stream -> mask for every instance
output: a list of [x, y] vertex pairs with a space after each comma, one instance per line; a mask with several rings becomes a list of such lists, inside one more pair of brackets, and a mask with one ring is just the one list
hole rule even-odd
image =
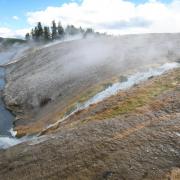
[[[7, 136], [11, 137], [11, 134], [9, 130], [11, 129], [13, 125], [14, 117], [5, 107], [4, 102], [3, 102], [1, 94], [0, 95], [0, 136]], [[4, 73], [5, 73], [3, 68], [0, 68], [0, 91], [2, 91], [5, 83], [4, 80]]]
[[98, 93], [94, 96], [85, 102], [80, 104], [78, 102], [75, 109], [75, 110], [61, 119], [59, 119], [56, 123], [48, 125], [44, 131], [49, 130], [47, 129], [51, 128], [64, 121], [71, 116], [77, 112], [85, 109], [89, 107], [90, 105], [95, 104], [104, 100], [107, 98], [116, 94], [120, 91], [128, 89], [134, 86], [135, 85], [147, 80], [152, 77], [158, 76], [161, 75], [166, 72], [175, 68], [176, 68], [180, 67], [179, 63], [173, 62], [171, 63], [166, 63], [158, 67], [154, 68], [150, 68], [142, 72], [138, 72], [127, 77], [127, 81], [115, 83], [112, 86], [108, 87], [104, 90]]
[[[15, 135], [13, 131], [12, 132], [13, 126], [13, 122], [15, 117], [12, 114], [12, 113], [5, 108], [5, 105], [2, 98], [2, 92], [5, 85], [5, 68], [1, 67], [0, 68], [0, 149], [4, 149], [9, 147], [10, 146], [17, 144], [19, 141], [19, 140], [13, 137]], [[17, 53], [17, 48], [10, 51], [4, 52], [0, 52], [0, 66], [4, 65], [5, 64], [10, 62]]]
[[0, 92], [1, 90], [0, 97], [0, 149], [4, 149], [10, 147], [8, 146], [14, 145], [18, 143], [18, 140], [13, 137], [11, 131], [11, 130], [13, 126], [14, 117], [5, 107], [4, 103], [2, 99], [2, 91], [4, 87], [5, 83], [4, 79], [5, 73], [5, 72], [4, 68], [0, 68]]
[[[140, 72], [130, 75], [125, 82], [120, 82], [116, 83], [97, 94], [96, 95], [85, 102], [81, 104], [77, 104], [77, 106], [75, 110], [61, 119], [60, 119], [55, 123], [50, 125], [43, 130], [45, 131], [50, 128], [57, 125], [57, 124], [66, 120], [66, 119], [74, 114], [79, 111], [87, 108], [91, 105], [99, 102], [117, 93], [122, 90], [125, 90], [148, 79], [149, 78], [161, 75], [169, 70], [179, 67], [179, 63], [167, 63], [158, 67], [154, 68], [151, 68], [143, 72]], [[12, 136], [14, 134], [13, 133], [12, 129], [10, 134], [10, 128], [11, 130], [13, 126], [13, 122], [14, 118], [11, 113], [7, 110], [6, 109], [2, 100], [1, 98], [0, 100], [0, 149], [5, 149], [20, 143], [27, 141], [31, 141], [33, 140], [36, 144], [40, 140], [41, 140], [42, 137], [33, 136], [29, 137], [25, 137], [18, 139]], [[3, 88], [5, 83], [4, 80], [4, 69], [0, 67], [0, 85], [1, 91]]]

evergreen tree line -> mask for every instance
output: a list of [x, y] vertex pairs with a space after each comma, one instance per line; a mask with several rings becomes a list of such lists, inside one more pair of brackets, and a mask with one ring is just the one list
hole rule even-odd
[[27, 33], [25, 36], [26, 40], [33, 40], [38, 42], [39, 41], [49, 41], [59, 39], [64, 39], [65, 36], [71, 36], [79, 34], [81, 34], [85, 37], [89, 34], [94, 34], [94, 30], [90, 28], [89, 28], [86, 30], [85, 30], [80, 27], [81, 28], [77, 28], [73, 25], [69, 25], [64, 29], [60, 22], [57, 25], [55, 21], [52, 21], [52, 25], [51, 27], [47, 26], [42, 26], [41, 22], [38, 22], [36, 27], [31, 30], [31, 33]]

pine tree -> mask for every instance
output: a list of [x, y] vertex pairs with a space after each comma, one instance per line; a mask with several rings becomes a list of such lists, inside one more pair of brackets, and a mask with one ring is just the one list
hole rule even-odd
[[66, 34], [70, 35], [74, 35], [78, 34], [79, 30], [78, 28], [77, 28], [73, 25], [69, 25], [67, 26], [65, 32], [66, 30]]
[[50, 30], [48, 26], [45, 26], [44, 29], [44, 39], [45, 41], [49, 41], [51, 37], [50, 38], [51, 34], [50, 36]]
[[81, 26], [79, 29], [80, 34], [84, 34], [85, 32], [85, 31]]
[[41, 23], [42, 22], [38, 22], [37, 29], [37, 39], [40, 40], [42, 39], [43, 35], [43, 29]]
[[28, 33], [26, 33], [25, 38], [28, 42], [30, 39], [30, 34]]
[[31, 36], [34, 41], [35, 39], [35, 33], [33, 28], [31, 31]]
[[58, 29], [57, 27], [59, 38], [61, 38], [61, 40], [64, 36], [64, 29], [59, 21], [58, 25]]
[[34, 29], [34, 39], [35, 41], [39, 40], [39, 35], [38, 28], [36, 26]]
[[89, 35], [100, 35], [100, 33], [95, 33], [93, 29], [89, 28], [85, 31], [82, 27], [77, 28], [73, 25], [68, 25], [65, 30], [59, 21], [58, 26], [56, 26], [56, 22], [54, 21], [52, 21], [52, 27], [49, 28], [48, 26], [43, 27], [41, 23], [42, 22], [38, 22], [37, 26], [33, 29], [32, 28], [31, 32], [26, 34], [25, 36], [26, 40], [28, 40], [32, 39], [37, 42], [45, 40], [44, 41], [54, 40], [58, 38], [64, 38], [64, 37], [66, 34], [72, 36], [78, 34], [83, 34], [83, 37], [85, 37]]
[[92, 28], [88, 28], [84, 34], [84, 38], [85, 38], [90, 35], [93, 35], [94, 34], [94, 30]]
[[52, 28], [51, 26], [52, 32], [52, 40], [56, 39], [57, 37], [57, 29], [56, 22], [54, 21], [52, 21]]

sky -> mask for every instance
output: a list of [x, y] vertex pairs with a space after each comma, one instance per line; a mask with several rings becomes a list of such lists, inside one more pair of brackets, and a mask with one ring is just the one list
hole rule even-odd
[[85, 28], [91, 27], [100, 32], [106, 32], [110, 34], [128, 34], [147, 33], [180, 32], [180, 0], [10, 0], [0, 0], [0, 37], [24, 37], [25, 33], [28, 32], [40, 21], [45, 25], [51, 25], [52, 20], [61, 21], [62, 25], [72, 24], [78, 27], [81, 26]]

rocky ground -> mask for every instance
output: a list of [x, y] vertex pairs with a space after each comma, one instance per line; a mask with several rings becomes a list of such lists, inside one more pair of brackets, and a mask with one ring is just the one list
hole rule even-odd
[[101, 179], [128, 179], [137, 180], [141, 179], [170, 180], [179, 180], [180, 176], [180, 81], [180, 69], [176, 69], [159, 77], [153, 78], [144, 83], [134, 87], [127, 91], [122, 92], [100, 103], [94, 105], [87, 109], [76, 114], [65, 122], [60, 124], [55, 128], [43, 133], [51, 135], [42, 136], [39, 140], [28, 142], [0, 152], [0, 179], [6, 180], [7, 179], [37, 180], [44, 179]]
[[[63, 122], [44, 131], [41, 130], [72, 110], [75, 102], [83, 102], [112, 83], [124, 79], [127, 74], [166, 62], [179, 61], [180, 53], [180, 41], [179, 34], [164, 34], [160, 35], [152, 34], [137, 36], [125, 36], [113, 39], [111, 38], [95, 40], [94, 39], [74, 41], [42, 48], [29, 49], [25, 56], [21, 58], [19, 62], [7, 66], [7, 82], [4, 94], [6, 104], [17, 116], [15, 126], [19, 136], [41, 132], [41, 137], [31, 140], [5, 150], [0, 150], [0, 180], [40, 180], [49, 179], [96, 180], [100, 179], [127, 180], [153, 179], [158, 180], [180, 180], [180, 67], [157, 77], [151, 77], [147, 81], [119, 93], [72, 115]], [[94, 54], [92, 57], [86, 55]]]
[[16, 120], [14, 124], [19, 136], [31, 133], [35, 133], [40, 131], [50, 124], [57, 121], [62, 116], [73, 108], [73, 104], [77, 102], [86, 100], [119, 78], [135, 71], [146, 69], [150, 66], [155, 66], [159, 63], [163, 63], [169, 61], [175, 61], [179, 59], [180, 55], [180, 34], [149, 34], [147, 35], [132, 35], [113, 38], [112, 37], [78, 40], [37, 48], [37, 47], [29, 49], [24, 56], [20, 58], [18, 62], [7, 66], [7, 73], [6, 77], [7, 83], [4, 92], [4, 99], [7, 106], [16, 116]]

